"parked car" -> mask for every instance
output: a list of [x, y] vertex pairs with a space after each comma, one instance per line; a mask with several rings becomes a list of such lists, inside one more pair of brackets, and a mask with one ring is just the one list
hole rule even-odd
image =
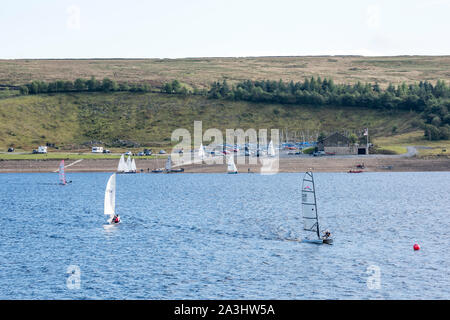
[[140, 152], [136, 155], [140, 156], [144, 156], [145, 155], [144, 152], [140, 151], [142, 152]]
[[105, 153], [111, 153], [111, 151], [107, 149], [104, 149], [103, 152], [103, 153], [107, 154]]
[[47, 146], [39, 146], [36, 152], [36, 153], [43, 154], [47, 154]]
[[8, 152], [14, 152], [14, 148], [10, 147], [9, 149], [8, 147]]
[[152, 154], [152, 150], [150, 149], [144, 149], [144, 155], [149, 156], [153, 155]]
[[325, 152], [323, 151], [317, 151], [319, 152], [315, 152], [314, 151], [313, 156], [317, 157], [318, 156], [324, 156], [325, 154]]
[[132, 156], [132, 152], [130, 151], [128, 151], [124, 153], [126, 154], [124, 155], [128, 156]]
[[166, 154], [166, 151], [161, 149], [159, 152], [159, 154]]

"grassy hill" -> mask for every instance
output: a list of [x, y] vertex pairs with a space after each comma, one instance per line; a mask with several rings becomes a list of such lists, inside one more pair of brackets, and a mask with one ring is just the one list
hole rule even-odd
[[0, 60], [0, 85], [20, 85], [36, 80], [50, 81], [59, 80], [72, 80], [94, 76], [99, 79], [107, 77], [120, 82], [147, 82], [156, 87], [169, 80], [177, 79], [191, 86], [204, 87], [217, 80], [227, 79], [231, 83], [245, 79], [256, 80], [266, 79], [271, 80], [301, 81], [306, 77], [317, 76], [332, 78], [336, 83], [379, 82], [381, 86], [385, 86], [389, 83], [399, 83], [404, 81], [408, 83], [423, 81], [450, 80], [450, 56], [406, 56], [384, 57], [342, 56], [304, 56], [300, 57], [261, 57], [209, 58], [171, 59], [103, 59], [31, 60]]
[[313, 135], [319, 132], [329, 133], [335, 130], [359, 131], [366, 127], [370, 128], [371, 137], [392, 137], [394, 127], [397, 134], [414, 131], [413, 122], [420, 116], [413, 112], [392, 112], [354, 107], [326, 107], [286, 105], [211, 100], [201, 96], [189, 96], [185, 97], [155, 93], [137, 93], [117, 92], [115, 93], [88, 93], [18, 96], [0, 99], [0, 152], [11, 145], [18, 149], [29, 150], [47, 142], [55, 144], [63, 149], [78, 149], [80, 144], [91, 141], [102, 141], [108, 146], [114, 146], [118, 140], [135, 142], [141, 146], [166, 146], [171, 144], [170, 140], [172, 131], [178, 128], [185, 128], [192, 132], [194, 120], [203, 120], [203, 130], [210, 128], [226, 129], [271, 128], [287, 129], [299, 137], [301, 133]]

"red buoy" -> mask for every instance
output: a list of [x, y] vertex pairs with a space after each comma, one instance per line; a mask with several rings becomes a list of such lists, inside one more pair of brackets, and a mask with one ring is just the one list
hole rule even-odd
[[415, 251], [420, 250], [420, 248], [419, 244], [415, 243], [413, 247], [413, 248]]

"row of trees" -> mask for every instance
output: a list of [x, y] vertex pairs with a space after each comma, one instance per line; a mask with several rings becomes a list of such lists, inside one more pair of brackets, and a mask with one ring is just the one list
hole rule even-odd
[[89, 79], [81, 79], [79, 78], [74, 81], [69, 81], [59, 80], [52, 82], [34, 81], [20, 87], [21, 94], [30, 94], [51, 93], [74, 92], [111, 92], [118, 91], [141, 92], [147, 92], [151, 91], [150, 85], [146, 83], [133, 84], [123, 83], [119, 83], [106, 77], [102, 80], [98, 80], [93, 77]]
[[335, 84], [331, 79], [311, 78], [300, 82], [290, 82], [265, 80], [259, 81], [244, 80], [230, 87], [226, 80], [213, 83], [208, 93], [208, 97], [214, 99], [242, 100], [256, 102], [291, 104], [354, 106], [362, 106], [372, 108], [394, 110], [411, 110], [421, 113], [424, 120], [423, 128], [425, 136], [431, 140], [450, 139], [450, 87], [444, 81], [438, 80], [435, 85], [427, 81], [408, 85], [404, 83], [395, 86], [391, 83], [387, 88], [383, 89], [377, 84], [364, 83], [358, 82], [352, 85], [348, 84]]
[[[242, 100], [246, 101], [300, 105], [305, 104], [314, 105], [362, 106], [372, 108], [394, 110], [411, 110], [421, 113], [424, 121], [422, 126], [426, 137], [432, 140], [450, 139], [450, 87], [444, 81], [438, 80], [434, 85], [427, 81], [411, 84], [402, 83], [396, 86], [392, 84], [383, 89], [376, 83], [335, 84], [332, 79], [311, 77], [306, 79], [302, 82], [290, 82], [266, 80], [256, 81], [248, 80], [242, 81], [230, 86], [226, 80], [212, 83], [209, 89], [192, 89], [177, 80], [164, 83], [159, 91], [169, 94], [189, 95], [190, 94], [207, 96], [212, 99]], [[73, 82], [60, 80], [52, 82], [34, 81], [21, 87], [20, 90], [22, 94], [30, 94], [68, 92], [112, 92], [116, 91], [139, 92], [151, 92], [151, 87], [145, 83], [136, 84], [118, 83], [108, 78], [97, 80], [92, 76], [90, 79], [77, 79]]]
[[450, 98], [450, 87], [443, 81], [437, 81], [436, 86], [427, 81], [408, 85], [404, 83], [397, 86], [390, 84], [386, 89], [382, 89], [377, 83], [373, 84], [357, 82], [356, 84], [334, 84], [333, 80], [326, 78], [322, 79], [313, 77], [302, 82], [289, 82], [265, 80], [259, 81], [246, 80], [231, 86], [225, 81], [213, 83], [208, 93], [209, 98], [224, 99], [289, 104], [331, 105], [354, 106], [364, 106], [377, 108], [398, 109], [405, 109], [419, 111], [423, 111], [430, 100]]

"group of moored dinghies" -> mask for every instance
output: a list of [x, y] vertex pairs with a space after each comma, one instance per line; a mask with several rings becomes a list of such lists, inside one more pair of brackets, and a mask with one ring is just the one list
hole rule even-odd
[[122, 154], [118, 164], [117, 173], [136, 173], [136, 167], [135, 160], [130, 157], [132, 156], [128, 156], [127, 160], [125, 162], [125, 156]]

